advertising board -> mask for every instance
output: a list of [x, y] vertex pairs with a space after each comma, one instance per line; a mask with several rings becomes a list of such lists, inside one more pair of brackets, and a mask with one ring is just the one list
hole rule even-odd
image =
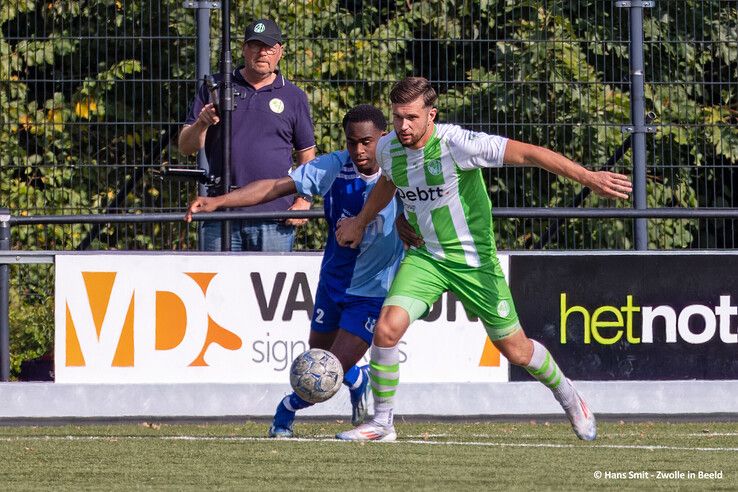
[[[643, 380], [738, 379], [738, 255], [616, 255], [608, 254], [572, 256], [515, 255], [510, 257], [511, 287], [521, 321], [529, 337], [538, 339], [548, 348], [568, 377], [577, 380]], [[523, 369], [512, 367], [510, 380], [521, 381], [532, 379]]]
[[[188, 255], [140, 254], [106, 255], [61, 255], [56, 257], [55, 360], [56, 381], [64, 383], [175, 383], [179, 382], [284, 383], [292, 360], [306, 348], [321, 259], [317, 254]], [[414, 323], [400, 344], [402, 382], [483, 382], [508, 381], [508, 363], [487, 340], [485, 331], [478, 319], [470, 319], [453, 296], [444, 295], [433, 307], [426, 320]], [[504, 256], [501, 262], [506, 272], [507, 264]]]

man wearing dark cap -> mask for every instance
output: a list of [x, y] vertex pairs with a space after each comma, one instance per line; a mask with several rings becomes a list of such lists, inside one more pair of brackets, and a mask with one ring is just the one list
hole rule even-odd
[[[281, 29], [273, 20], [259, 18], [247, 27], [242, 50], [244, 65], [235, 69], [232, 78], [234, 89], [238, 94], [234, 99], [236, 106], [232, 114], [231, 149], [231, 183], [239, 187], [260, 179], [276, 179], [286, 176], [293, 165], [292, 155], [294, 150], [298, 164], [306, 163], [315, 157], [315, 138], [307, 97], [304, 92], [286, 79], [276, 67], [283, 54], [283, 43]], [[223, 168], [219, 116], [215, 107], [209, 101], [208, 88], [203, 85], [197, 94], [179, 137], [179, 150], [189, 156], [204, 147], [212, 174]], [[290, 219], [286, 221], [253, 220], [231, 221], [232, 251], [291, 251], [294, 235], [294, 225], [301, 225], [305, 220]], [[249, 211], [307, 210], [311, 204], [302, 197], [284, 197], [267, 203], [241, 209]], [[208, 221], [202, 228], [205, 250], [220, 251], [220, 222]], [[215, 75], [216, 83], [222, 80], [222, 75]]]

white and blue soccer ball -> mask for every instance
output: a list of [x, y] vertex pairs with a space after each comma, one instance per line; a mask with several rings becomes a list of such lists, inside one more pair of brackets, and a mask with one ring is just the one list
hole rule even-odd
[[313, 403], [318, 403], [328, 400], [340, 389], [343, 381], [343, 370], [340, 362], [336, 356], [328, 351], [320, 349], [310, 349], [297, 357], [293, 362], [290, 369], [290, 384], [297, 395], [304, 400]]

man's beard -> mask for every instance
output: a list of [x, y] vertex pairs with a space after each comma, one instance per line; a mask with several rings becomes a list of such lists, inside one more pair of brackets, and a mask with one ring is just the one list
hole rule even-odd
[[412, 140], [406, 143], [402, 140], [400, 140], [401, 145], [404, 147], [411, 147], [415, 145], [422, 139], [425, 134], [426, 133], [424, 133], [419, 136], [417, 138], [413, 135], [411, 135], [412, 139]]

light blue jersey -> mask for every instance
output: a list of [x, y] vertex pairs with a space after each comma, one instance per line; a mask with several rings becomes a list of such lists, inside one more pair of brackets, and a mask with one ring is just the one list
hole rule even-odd
[[347, 150], [323, 155], [297, 168], [290, 174], [300, 194], [325, 196], [325, 215], [329, 228], [327, 242], [321, 267], [320, 284], [334, 295], [346, 294], [354, 296], [385, 298], [403, 253], [403, 247], [394, 224], [400, 210], [399, 200], [393, 199], [367, 227], [360, 247], [355, 249], [338, 245], [335, 237], [336, 225], [342, 218], [355, 216], [361, 211], [368, 195], [381, 175], [381, 170], [371, 176], [362, 175], [351, 160]]

